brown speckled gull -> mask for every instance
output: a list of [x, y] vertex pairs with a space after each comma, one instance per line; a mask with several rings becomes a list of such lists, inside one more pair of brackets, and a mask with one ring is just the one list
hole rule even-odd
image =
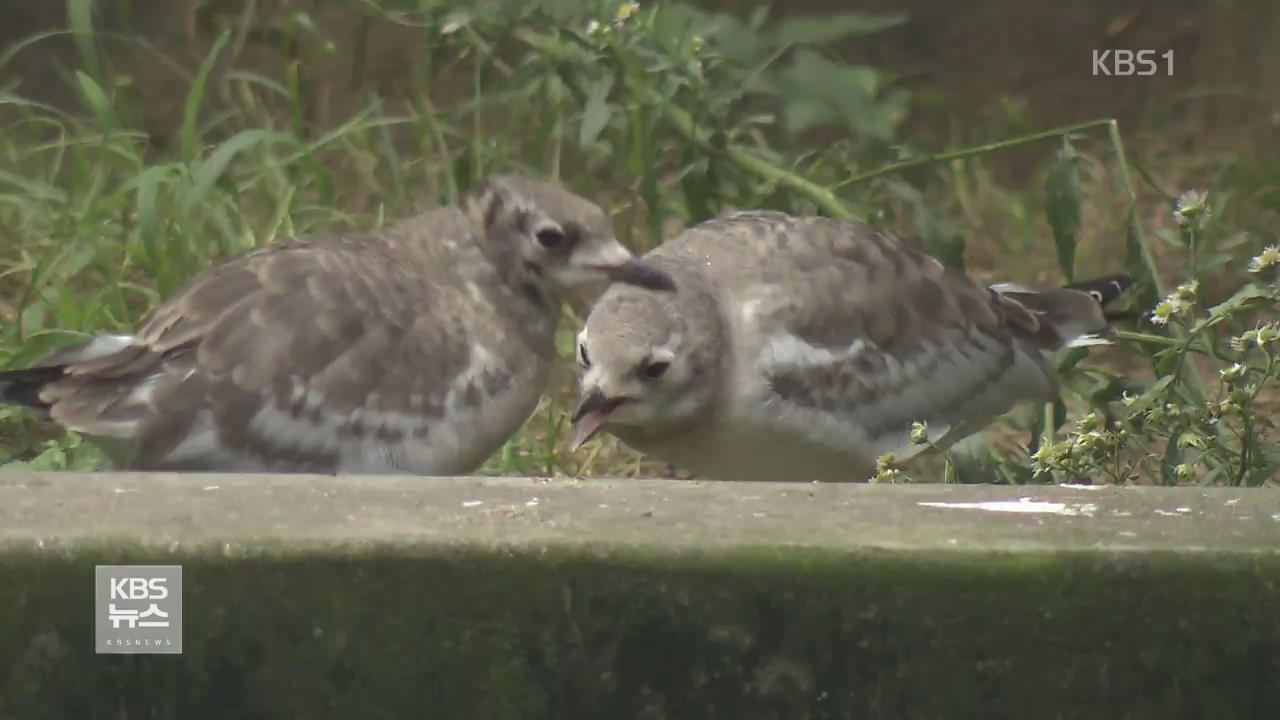
[[131, 469], [351, 473], [458, 474], [475, 470], [523, 424], [535, 409], [554, 358], [553, 342], [563, 290], [610, 279], [662, 290], [671, 288], [670, 277], [639, 262], [616, 240], [604, 210], [555, 184], [514, 176], [498, 176], [469, 192], [461, 208], [439, 207], [375, 233], [287, 239], [231, 258], [212, 268], [158, 308], [135, 336], [104, 335], [56, 353], [33, 368], [0, 373], [0, 401], [32, 407], [44, 416], [126, 452], [120, 465]]
[[578, 339], [582, 399], [574, 418], [576, 447], [603, 428], [636, 449], [708, 478], [734, 480], [865, 480], [873, 471], [877, 457], [887, 452], [904, 461], [924, 449], [908, 440], [912, 421], [927, 421], [930, 440], [943, 447], [973, 432], [1020, 401], [1052, 398], [1057, 388], [1051, 358], [1064, 347], [1105, 343], [1111, 332], [1102, 308], [1131, 284], [1127, 276], [1115, 275], [1062, 288], [1034, 290], [1009, 283], [984, 286], [867, 224], [754, 210], [717, 218], [688, 229], [643, 257], [675, 279], [677, 293], [655, 293], [615, 284], [596, 302]]

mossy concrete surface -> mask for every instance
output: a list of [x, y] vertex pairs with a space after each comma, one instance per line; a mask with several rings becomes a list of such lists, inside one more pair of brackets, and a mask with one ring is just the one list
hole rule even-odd
[[[691, 482], [111, 474], [16, 474], [0, 476], [0, 719], [447, 718], [1262, 718], [1280, 715], [1280, 494], [1265, 491], [1132, 488], [719, 484]], [[93, 650], [93, 565], [111, 563], [184, 565], [183, 655], [96, 655]]]

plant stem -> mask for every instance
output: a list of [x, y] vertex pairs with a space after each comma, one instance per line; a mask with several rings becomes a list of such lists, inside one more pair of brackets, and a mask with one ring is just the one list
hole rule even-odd
[[1115, 336], [1116, 338], [1133, 342], [1158, 345], [1162, 345], [1168, 347], [1179, 347], [1183, 345], [1183, 342], [1172, 338], [1152, 334], [1117, 330]]
[[[832, 190], [768, 161], [741, 145], [728, 142], [722, 151], [728, 158], [744, 169], [766, 180], [788, 188], [805, 197], [830, 216], [842, 219], [860, 219]], [[666, 101], [648, 84], [641, 81], [649, 74], [626, 72], [625, 76], [629, 89], [638, 95], [641, 102], [660, 108], [665, 118], [683, 135], [700, 146], [713, 152], [721, 151], [711, 140], [710, 133], [699, 129], [691, 113]], [[550, 36], [522, 28], [515, 31], [514, 36], [540, 51], [562, 59], [572, 59], [575, 53], [573, 48]]]
[[892, 164], [854, 176], [837, 184], [836, 187], [864, 182], [879, 177], [922, 166], [972, 157], [1007, 148], [1060, 137], [1064, 135], [1113, 124], [1113, 119], [1100, 119], [1077, 124], [1050, 129], [1023, 136], [946, 152], [928, 155]]

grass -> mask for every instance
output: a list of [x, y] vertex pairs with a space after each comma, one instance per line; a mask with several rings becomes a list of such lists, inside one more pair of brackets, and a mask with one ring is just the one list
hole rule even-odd
[[[90, 332], [131, 330], [148, 310], [218, 258], [291, 235], [371, 228], [433, 204], [455, 202], [461, 189], [489, 172], [515, 170], [561, 178], [612, 207], [621, 240], [641, 252], [679, 228], [734, 206], [873, 219], [978, 277], [1050, 284], [1125, 267], [1142, 280], [1120, 347], [1064, 359], [1064, 402], [1002, 418], [980, 447], [948, 458], [962, 478], [1018, 482], [1092, 478], [1123, 482], [1266, 484], [1277, 466], [1268, 406], [1276, 384], [1275, 338], [1245, 335], [1275, 319], [1274, 268], [1246, 269], [1275, 236], [1240, 234], [1247, 227], [1267, 228], [1280, 204], [1275, 167], [1260, 157], [1167, 158], [1158, 137], [1133, 156], [1115, 122], [1106, 119], [946, 149], [914, 147], [897, 136], [913, 100], [886, 72], [841, 61], [830, 44], [893, 27], [902, 17], [847, 14], [767, 24], [765, 14], [713, 18], [679, 2], [647, 7], [593, 1], [446, 7], [371, 0], [350, 6], [351, 53], [338, 53], [329, 27], [298, 7], [219, 14], [214, 4], [192, 18], [199, 33], [213, 40], [204, 56], [190, 63], [166, 56], [139, 36], [106, 32], [89, 0], [68, 0], [69, 29], [39, 36], [0, 55], [0, 78], [15, 56], [70, 38], [76, 62], [51, 78], [73, 91], [76, 104], [57, 107], [31, 99], [18, 84], [0, 83], [0, 365], [17, 368]], [[561, 331], [562, 368], [535, 416], [485, 467], [485, 473], [667, 475], [675, 470], [605, 439], [573, 455], [564, 451], [572, 401], [571, 341], [585, 306], [578, 301]], [[99, 468], [104, 458], [94, 445], [5, 408], [0, 411], [0, 459], [10, 467]], [[385, 93], [369, 63], [369, 39], [375, 26], [410, 34], [422, 47], [405, 93]], [[163, 62], [184, 90], [180, 114], [156, 132], [146, 94], [121, 61], [132, 52]], [[1015, 149], [1041, 153], [1033, 185], [1018, 189], [996, 179], [990, 160]], [[1209, 213], [1173, 215], [1183, 177], [1211, 187]], [[344, 84], [359, 105], [340, 113], [326, 107], [334, 84]], [[1172, 292], [1176, 311], [1155, 326], [1147, 313]], [[939, 469], [926, 463], [908, 474], [928, 478]], [[1238, 303], [1204, 311], [1234, 294]]]

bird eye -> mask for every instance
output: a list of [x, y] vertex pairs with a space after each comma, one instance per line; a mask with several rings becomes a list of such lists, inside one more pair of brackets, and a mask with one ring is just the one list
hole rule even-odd
[[644, 377], [651, 379], [657, 379], [663, 376], [670, 366], [670, 362], [664, 361], [655, 361], [645, 366], [642, 371]]
[[563, 232], [559, 228], [549, 227], [537, 231], [536, 236], [537, 240], [542, 246], [549, 249], [559, 246], [563, 241], [565, 237]]
[[579, 357], [579, 361], [582, 367], [589, 368], [591, 364], [586, 348], [585, 343], [581, 343], [578, 345]]

